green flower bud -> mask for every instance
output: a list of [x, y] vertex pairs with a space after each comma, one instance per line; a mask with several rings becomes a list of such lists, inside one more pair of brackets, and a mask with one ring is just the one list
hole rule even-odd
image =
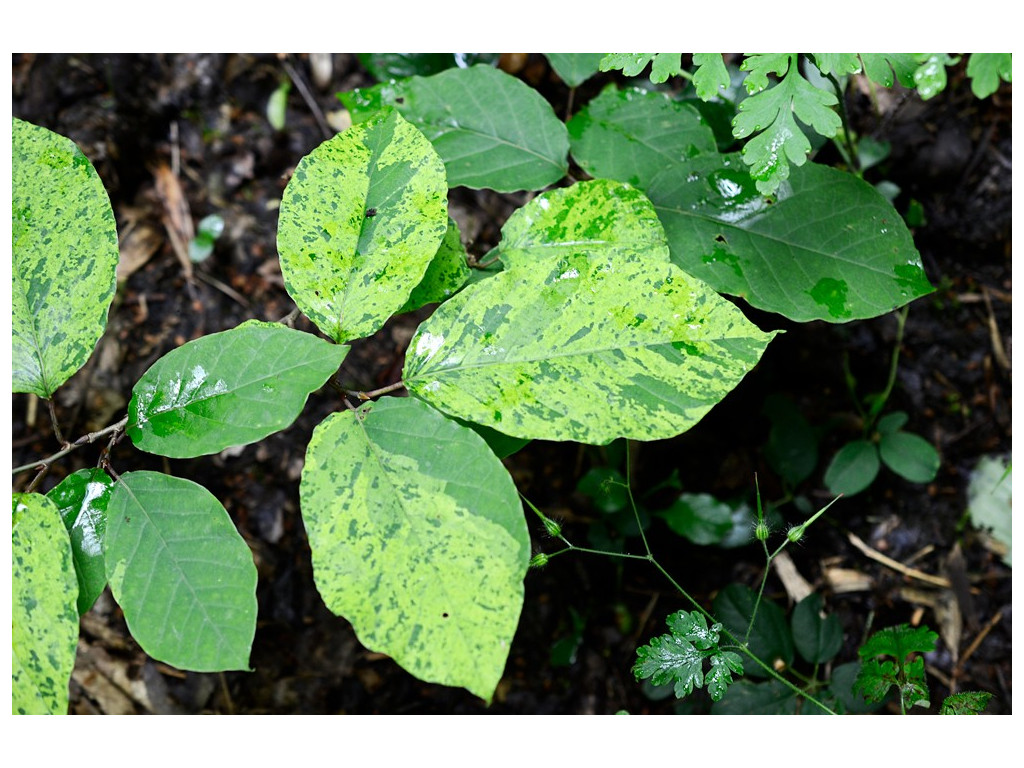
[[549, 518], [545, 517], [543, 520], [544, 526], [548, 534], [553, 537], [559, 537], [561, 534], [561, 527], [559, 523]]
[[760, 520], [755, 527], [755, 538], [762, 543], [768, 540], [770, 533], [770, 527], [765, 521]]
[[532, 557], [529, 563], [529, 568], [540, 568], [545, 566], [549, 562], [549, 557], [543, 553], [538, 553]]
[[789, 529], [787, 536], [790, 542], [796, 543], [803, 537], [805, 530], [805, 525], [799, 525]]

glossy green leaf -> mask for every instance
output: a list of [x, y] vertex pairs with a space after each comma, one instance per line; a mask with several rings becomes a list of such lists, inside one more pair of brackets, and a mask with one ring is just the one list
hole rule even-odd
[[179, 459], [218, 452], [228, 447], [253, 443], [289, 426], [300, 413], [310, 392], [318, 390], [339, 367], [349, 349], [279, 324], [251, 320], [235, 328], [193, 340], [161, 357], [136, 383], [128, 411], [127, 434], [139, 449]]
[[12, 500], [12, 714], [66, 714], [70, 695], [68, 687], [75, 660], [79, 629], [76, 602], [78, 588], [70, 543], [56, 505], [48, 498], [39, 494], [14, 494]]
[[503, 459], [517, 452], [527, 445], [530, 441], [526, 439], [508, 436], [489, 427], [462, 420], [456, 419], [458, 423], [470, 428], [482, 437], [488, 446], [499, 459]]
[[456, 417], [491, 426], [508, 435], [533, 439], [574, 440], [600, 445], [620, 436], [649, 441], [677, 435], [689, 428], [729, 392], [754, 365], [773, 335], [760, 332], [735, 307], [667, 261], [667, 247], [652, 207], [639, 191], [625, 185], [599, 179], [546, 193], [514, 213], [505, 226], [500, 247], [506, 270], [462, 291], [444, 304], [420, 327], [407, 352], [403, 380], [412, 393]]
[[[790, 175], [790, 165], [803, 166], [811, 149], [811, 145], [797, 119], [822, 136], [833, 138], [843, 123], [833, 107], [839, 102], [834, 93], [816, 87], [806, 80], [797, 68], [797, 53], [749, 55], [740, 67], [750, 72], [744, 84], [750, 96], [741, 102], [733, 124], [733, 135], [739, 139], [748, 139], [743, 149], [742, 156], [759, 191], [764, 194], [773, 194]], [[773, 73], [781, 78], [773, 87], [768, 87], [768, 78]]]
[[649, 62], [652, 66], [652, 70], [649, 78], [651, 82], [656, 84], [666, 82], [670, 77], [681, 74], [681, 53], [614, 53], [605, 55], [601, 60], [599, 66], [602, 71], [621, 69], [624, 75], [628, 77], [634, 77], [640, 74], [646, 67]]
[[657, 513], [668, 525], [676, 533], [699, 545], [717, 544], [733, 531], [733, 510], [731, 506], [709, 494], [698, 494], [684, 493], [667, 509]]
[[551, 66], [566, 85], [572, 88], [577, 87], [599, 71], [601, 61], [605, 56], [601, 53], [546, 53], [545, 56]]
[[927, 441], [918, 435], [906, 432], [898, 431], [888, 434], [883, 434], [878, 444], [879, 454], [883, 463], [903, 478], [916, 483], [927, 483], [934, 480], [940, 465], [940, 457], [935, 448]]
[[447, 191], [443, 163], [424, 136], [398, 113], [386, 108], [365, 122], [354, 126], [319, 145], [299, 162], [281, 200], [277, 239], [284, 285], [300, 309], [330, 338], [339, 342], [372, 334], [406, 303], [412, 291], [421, 281], [448, 228]]
[[842, 647], [843, 635], [839, 618], [834, 614], [823, 615], [821, 595], [812, 593], [799, 602], [794, 609], [792, 617], [792, 632], [795, 648], [803, 659], [811, 663], [820, 664], [828, 662], [838, 654]]
[[971, 90], [977, 98], [986, 98], [997, 90], [1001, 79], [1007, 82], [1012, 82], [1012, 53], [989, 53], [975, 52], [970, 55], [966, 72], [971, 81]]
[[[683, 610], [670, 615], [666, 620], [672, 632], [654, 638], [646, 645], [637, 648], [637, 660], [632, 669], [637, 682], [649, 678], [655, 686], [674, 682], [674, 693], [677, 698], [688, 696], [694, 689], [704, 687], [705, 683], [713, 701], [720, 700], [733, 680], [732, 675], [743, 675], [743, 666], [740, 656], [732, 651], [723, 651], [718, 648], [721, 625], [716, 623], [709, 627], [703, 614]], [[710, 662], [710, 668], [705, 676], [703, 664], [706, 659]]]
[[861, 68], [861, 63], [857, 53], [830, 53], [815, 53], [811, 54], [818, 69], [822, 74], [833, 74], [837, 76], [843, 76], [860, 72]]
[[116, 224], [109, 200], [95, 169], [72, 141], [46, 129], [14, 118], [12, 130], [12, 391], [30, 392], [47, 399], [88, 360], [107, 324], [108, 311], [116, 286], [115, 273], [119, 255]]
[[878, 450], [874, 444], [865, 440], [854, 440], [844, 445], [833, 458], [824, 476], [824, 480], [831, 493], [851, 496], [864, 490], [873, 482], [878, 473], [880, 466]]
[[729, 88], [731, 80], [721, 53], [693, 53], [693, 62], [696, 68], [693, 75], [693, 83], [699, 98], [706, 101], [721, 95], [723, 91]]
[[667, 93], [632, 88], [621, 90], [610, 84], [600, 94], [581, 109], [567, 124], [573, 158], [593, 177], [617, 180], [643, 188], [663, 169], [700, 153], [717, 151], [714, 134], [694, 106], [673, 100]]
[[860, 53], [865, 75], [874, 82], [888, 88], [892, 87], [896, 81], [907, 88], [914, 86], [914, 72], [917, 67], [917, 61], [912, 53]]
[[885, 415], [878, 420], [877, 426], [877, 430], [880, 435], [888, 435], [896, 432], [906, 424], [909, 418], [907, 412], [897, 411]]
[[71, 540], [73, 560], [78, 583], [78, 613], [83, 614], [90, 609], [107, 584], [103, 555], [103, 544], [106, 528], [107, 509], [113, 480], [101, 469], [82, 469], [68, 476], [46, 495], [57, 505]]
[[954, 57], [944, 53], [925, 53], [916, 55], [918, 66], [914, 73], [914, 82], [922, 100], [928, 100], [945, 90], [947, 83], [947, 77], [946, 68], [959, 62], [959, 56]]
[[849, 174], [812, 163], [796, 169], [775, 198], [761, 195], [735, 155], [702, 155], [659, 174], [646, 191], [659, 213], [676, 264], [722, 293], [744, 297], [751, 305], [802, 322], [818, 319], [836, 323], [879, 316], [932, 291], [910, 233], [897, 212], [874, 188]]
[[437, 252], [431, 261], [422, 280], [413, 290], [406, 304], [401, 308], [400, 312], [409, 312], [431, 303], [440, 303], [451, 297], [466, 284], [470, 276], [470, 269], [467, 264], [467, 252], [461, 240], [461, 234], [457, 223], [449, 217], [447, 231]]
[[530, 555], [530, 543], [521, 504], [510, 475], [478, 435], [413, 398], [388, 398], [353, 411], [333, 414], [316, 428], [308, 448], [300, 488], [302, 514], [310, 544], [316, 585], [328, 609], [350, 620], [359, 639], [370, 650], [386, 653], [409, 672], [426, 681], [462, 687], [489, 701], [502, 674], [523, 603], [523, 581]]
[[204, 488], [191, 481], [147, 470], [123, 474], [112, 490], [108, 510], [104, 555], [109, 583], [134, 639], [152, 658], [185, 670], [200, 671], [247, 670], [256, 624], [256, 570], [251, 552], [221, 504]]
[[379, 81], [408, 77], [416, 75], [429, 76], [457, 66], [465, 67], [477, 63], [497, 65], [501, 54], [474, 53], [361, 53], [356, 55], [360, 63], [373, 77]]
[[430, 77], [414, 77], [338, 95], [358, 124], [382, 108], [392, 106], [424, 133], [444, 161], [449, 185], [492, 189], [504, 192], [541, 189], [560, 180], [567, 172], [568, 140], [564, 124], [556, 117], [550, 105], [540, 94], [518, 79], [492, 67], [478, 65], [463, 69], [451, 69]]
[[[788, 666], [792, 664], [794, 657], [794, 646], [789, 626], [782, 611], [776, 604], [762, 600], [757, 609], [757, 615], [749, 636], [749, 648], [759, 658], [771, 666], [779, 659]], [[758, 596], [749, 587], [733, 583], [717, 594], [713, 602], [712, 613], [733, 636], [742, 642], [746, 635]], [[758, 665], [749, 664], [744, 667], [750, 676], [762, 677], [766, 674]]]

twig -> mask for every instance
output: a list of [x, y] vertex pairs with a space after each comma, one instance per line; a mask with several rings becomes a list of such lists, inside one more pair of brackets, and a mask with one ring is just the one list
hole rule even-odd
[[12, 474], [16, 474], [36, 468], [47, 469], [57, 460], [84, 445], [93, 442], [100, 437], [117, 431], [126, 427], [128, 416], [115, 424], [111, 425], [100, 430], [83, 436], [60, 451], [38, 461], [17, 467], [12, 470]]
[[954, 676], [958, 677], [968, 659], [970, 658], [990, 632], [999, 622], [1002, 617], [1002, 611], [996, 613], [982, 629], [972, 642], [958, 662], [954, 671]]
[[949, 589], [952, 585], [948, 579], [931, 575], [919, 570], [904, 565], [882, 554], [869, 546], [850, 531], [847, 535], [850, 542], [866, 556], [907, 576], [941, 587]]
[[301, 75], [292, 65], [288, 58], [283, 57], [281, 60], [282, 65], [289, 77], [295, 85], [312, 113], [326, 140], [335, 135], [334, 134], [327, 122], [320, 108]]
[[404, 382], [400, 381], [381, 388], [367, 392], [350, 390], [345, 390], [345, 394], [356, 398], [362, 401], [367, 401], [381, 395], [395, 391], [404, 387]]

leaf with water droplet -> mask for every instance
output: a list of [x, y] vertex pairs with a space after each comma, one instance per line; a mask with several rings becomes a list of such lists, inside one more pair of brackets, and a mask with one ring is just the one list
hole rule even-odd
[[707, 154], [681, 163], [658, 174], [647, 189], [668, 237], [673, 262], [721, 292], [745, 297], [753, 306], [800, 321], [818, 319], [835, 322], [872, 317], [892, 310], [932, 291], [910, 233], [898, 213], [873, 187], [849, 174], [811, 163], [795, 169], [774, 197], [761, 194], [750, 175], [739, 170], [734, 156]]
[[289, 426], [301, 411], [309, 394], [322, 386], [338, 368], [349, 349], [282, 325], [252, 320], [233, 329], [191, 341], [158, 360], [135, 385], [129, 406], [127, 434], [138, 448], [177, 459], [219, 452], [227, 447], [252, 443]]

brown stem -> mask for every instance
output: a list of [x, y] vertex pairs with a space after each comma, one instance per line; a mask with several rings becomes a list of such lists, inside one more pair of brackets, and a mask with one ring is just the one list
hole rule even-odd
[[37, 468], [45, 470], [59, 459], [82, 446], [108, 434], [115, 433], [125, 427], [128, 420], [127, 416], [117, 423], [78, 438], [74, 443], [65, 443], [65, 448], [41, 460], [17, 467], [12, 470], [12, 474], [15, 474]]

